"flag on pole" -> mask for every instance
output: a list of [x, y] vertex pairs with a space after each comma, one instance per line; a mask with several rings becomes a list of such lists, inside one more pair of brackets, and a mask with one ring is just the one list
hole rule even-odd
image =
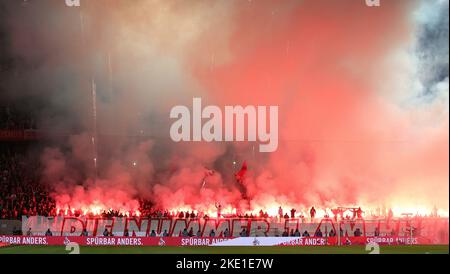
[[203, 189], [206, 184], [206, 179], [210, 176], [214, 175], [215, 171], [213, 170], [211, 170], [207, 168], [206, 169], [204, 173], [204, 176], [202, 180], [201, 189]]

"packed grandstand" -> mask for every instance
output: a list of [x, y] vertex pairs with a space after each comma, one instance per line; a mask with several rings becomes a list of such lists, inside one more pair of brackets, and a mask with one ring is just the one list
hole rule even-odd
[[[408, 216], [395, 216], [391, 209], [371, 211], [357, 207], [331, 209], [319, 215], [313, 206], [300, 209], [278, 207], [276, 214], [270, 214], [262, 209], [254, 212], [225, 213], [221, 211], [222, 205], [215, 204], [217, 211], [211, 216], [204, 212], [193, 210], [158, 209], [150, 200], [139, 199], [139, 209], [127, 212], [111, 208], [93, 212], [87, 212], [73, 208], [59, 208], [51, 194], [53, 190], [50, 185], [43, 184], [40, 179], [42, 169], [39, 158], [41, 149], [45, 146], [39, 139], [25, 140], [18, 132], [26, 130], [35, 130], [31, 127], [23, 127], [30, 121], [23, 115], [12, 116], [10, 111], [2, 109], [2, 123], [0, 149], [0, 221], [6, 222], [16, 220], [23, 223], [15, 223], [15, 227], [9, 231], [3, 230], [3, 234], [57, 236], [61, 235], [94, 236], [135, 236], [166, 237], [170, 236], [193, 237], [234, 237], [262, 236], [297, 237], [336, 237], [338, 228], [333, 224], [339, 222], [360, 223], [367, 222], [364, 226], [344, 231], [345, 226], [339, 227], [341, 237], [358, 237], [367, 235], [376, 236], [392, 236], [405, 235], [417, 237], [429, 233], [423, 226], [432, 222], [448, 227], [448, 219], [440, 219], [436, 210], [426, 215], [415, 214]], [[89, 219], [107, 220], [116, 219], [116, 223], [126, 223], [125, 228], [120, 227], [114, 231], [112, 227], [103, 226], [101, 231], [87, 229]], [[129, 221], [134, 219], [158, 220], [159, 225], [146, 228], [135, 226]], [[233, 222], [222, 227], [216, 220], [247, 220], [249, 225], [236, 227]], [[65, 231], [68, 222], [74, 219], [83, 224], [77, 231]], [[448, 234], [441, 232], [439, 238], [443, 241], [448, 241]], [[207, 226], [210, 219], [217, 223], [212, 226]], [[164, 226], [166, 220], [170, 220], [171, 224]], [[199, 226], [192, 226], [199, 219]], [[317, 224], [311, 229], [306, 225]], [[297, 224], [304, 224], [304, 230]], [[403, 226], [396, 224], [403, 221]], [[72, 230], [77, 225], [70, 225]], [[332, 226], [322, 225], [326, 223]]]

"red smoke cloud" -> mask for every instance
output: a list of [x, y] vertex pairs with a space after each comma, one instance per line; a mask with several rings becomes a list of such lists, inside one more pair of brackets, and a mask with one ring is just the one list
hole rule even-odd
[[[448, 97], [444, 101], [444, 105], [434, 104], [415, 106], [398, 104], [393, 95], [411, 96], [408, 89], [398, 91], [389, 81], [404, 81], [403, 72], [386, 68], [385, 63], [396, 50], [407, 48], [414, 40], [415, 31], [411, 15], [417, 6], [414, 1], [384, 1], [381, 7], [368, 8], [363, 1], [221, 1], [184, 4], [179, 2], [143, 2], [116, 1], [113, 6], [99, 0], [84, 7], [87, 47], [86, 58], [103, 64], [104, 71], [112, 70], [112, 91], [108, 100], [99, 102], [99, 131], [121, 135], [115, 139], [99, 136], [99, 142], [107, 156], [99, 159], [100, 176], [94, 183], [92, 177], [92, 154], [89, 134], [74, 138], [68, 152], [52, 149], [42, 156], [47, 168], [42, 179], [56, 187], [55, 195], [61, 205], [80, 203], [92, 204], [97, 200], [109, 202], [106, 206], [135, 207], [136, 197], [143, 196], [155, 202], [156, 207], [214, 211], [215, 202], [220, 201], [225, 207], [258, 210], [262, 208], [273, 210], [279, 206], [303, 208], [313, 205], [322, 208], [346, 205], [431, 208], [434, 204], [448, 212]], [[174, 143], [169, 140], [169, 110], [173, 105], [189, 104], [194, 96], [200, 96], [210, 105], [279, 105], [279, 147], [277, 152], [269, 154], [254, 153], [251, 144], [197, 143]], [[244, 201], [233, 175], [245, 159], [250, 167], [244, 182], [250, 202]], [[139, 117], [151, 117], [141, 138], [129, 139], [123, 136], [143, 127]], [[217, 170], [200, 189], [206, 168]], [[80, 63], [82, 74], [90, 75], [89, 62]], [[79, 43], [66, 51], [81, 56]], [[77, 118], [86, 120], [90, 109], [86, 107]], [[447, 114], [445, 118], [428, 115], [435, 112]], [[99, 84], [110, 77], [96, 77]], [[107, 52], [113, 64], [106, 65]], [[85, 99], [75, 105], [86, 106]], [[419, 123], [415, 117], [426, 117]]]
[[[271, 154], [252, 180], [247, 181], [249, 192], [252, 197], [254, 207], [263, 206], [270, 200], [275, 205], [318, 205], [323, 206], [368, 204], [373, 205], [419, 205], [436, 203], [448, 210], [448, 117], [436, 127], [429, 124], [418, 125], [410, 116], [410, 111], [394, 105], [388, 94], [382, 94], [377, 84], [386, 76], [380, 63], [390, 52], [405, 44], [413, 33], [414, 27], [408, 17], [413, 7], [409, 1], [391, 1], [383, 4], [381, 8], [367, 8], [362, 1], [306, 1], [296, 5], [281, 7], [271, 2], [263, 2], [245, 5], [237, 12], [234, 32], [230, 40], [231, 60], [211, 70], [208, 66], [197, 65], [197, 76], [216, 101], [226, 104], [280, 105], [280, 146], [278, 152]], [[435, 188], [444, 189], [437, 200], [433, 194]], [[415, 197], [417, 202], [408, 201], [408, 197]]]

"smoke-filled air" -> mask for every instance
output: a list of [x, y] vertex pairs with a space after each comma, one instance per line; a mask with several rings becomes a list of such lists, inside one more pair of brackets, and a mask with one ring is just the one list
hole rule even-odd
[[[428, 214], [436, 207], [440, 215], [449, 216], [449, 83], [448, 18], [449, 2], [444, 0], [414, 1], [409, 0], [381, 1], [381, 7], [368, 7], [363, 0], [247, 1], [191, 1], [109, 0], [81, 1], [81, 7], [66, 7], [63, 1], [50, 1], [7, 1], [1, 4], [1, 24], [7, 27], [7, 50], [24, 69], [25, 73], [8, 77], [1, 83], [7, 99], [24, 101], [23, 106], [36, 113], [38, 127], [46, 130], [48, 139], [40, 153], [41, 182], [50, 187], [58, 208], [98, 212], [105, 209], [137, 211], [141, 200], [149, 201], [154, 208], [215, 213], [217, 204], [223, 206], [223, 212], [258, 212], [262, 209], [276, 215], [279, 206], [300, 211], [315, 207], [323, 214], [338, 206], [361, 207], [365, 210], [392, 209], [396, 215], [406, 212]], [[257, 142], [174, 142], [168, 133], [173, 122], [169, 115], [172, 107], [182, 105], [192, 108], [193, 97], [201, 98], [203, 106], [279, 106], [278, 149], [270, 153], [259, 152]]]

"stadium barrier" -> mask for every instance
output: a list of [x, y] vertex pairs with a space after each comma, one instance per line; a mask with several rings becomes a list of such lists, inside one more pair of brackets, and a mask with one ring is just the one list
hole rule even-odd
[[[239, 237], [235, 238], [213, 237], [105, 237], [61, 236], [0, 236], [0, 245], [22, 245], [55, 246], [66, 245], [73, 243], [83, 246], [315, 246], [338, 245], [338, 237]], [[382, 237], [346, 237], [342, 239], [342, 245], [365, 245], [369, 243], [376, 243], [380, 245], [420, 245], [431, 244], [426, 238], [420, 237], [396, 237], [384, 236]]]
[[19, 220], [1, 220], [0, 218], [0, 235], [11, 235], [15, 233], [16, 231], [21, 229], [22, 227], [22, 222]]

